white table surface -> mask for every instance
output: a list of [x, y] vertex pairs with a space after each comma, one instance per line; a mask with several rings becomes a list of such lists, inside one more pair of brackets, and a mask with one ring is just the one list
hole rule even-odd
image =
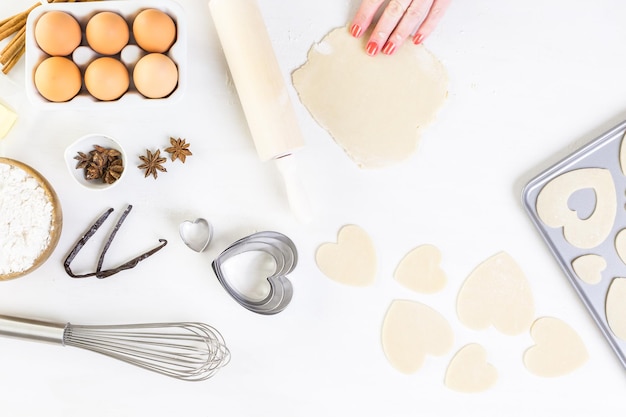
[[[198, 383], [181, 382], [79, 349], [8, 339], [0, 342], [0, 412], [5, 416], [144, 416], [157, 415], [242, 416], [443, 415], [617, 415], [625, 410], [626, 373], [566, 279], [521, 206], [521, 188], [533, 176], [626, 117], [626, 3], [616, 0], [581, 1], [456, 0], [426, 45], [446, 66], [450, 79], [448, 100], [434, 123], [426, 130], [418, 152], [406, 162], [384, 170], [361, 171], [313, 120], [289, 86], [308, 146], [299, 154], [301, 176], [316, 212], [315, 222], [303, 226], [290, 214], [277, 172], [271, 164], [259, 163], [204, 0], [180, 0], [188, 21], [189, 59], [189, 88], [177, 106], [129, 111], [41, 112], [32, 108], [22, 92], [1, 96], [19, 112], [19, 121], [0, 145], [0, 154], [29, 164], [47, 176], [61, 198], [65, 225], [56, 251], [44, 266], [24, 278], [0, 283], [0, 313], [77, 324], [192, 320], [209, 322], [222, 332], [232, 353], [232, 362], [210, 380]], [[526, 273], [535, 297], [536, 315], [563, 318], [582, 336], [591, 357], [583, 367], [563, 378], [543, 379], [528, 373], [522, 362], [523, 351], [534, 343], [528, 333], [510, 338], [492, 330], [472, 332], [458, 321], [454, 307], [459, 286], [475, 266], [499, 251], [509, 252]], [[294, 239], [300, 253], [299, 266], [290, 276], [296, 292], [291, 304], [283, 313], [269, 317], [253, 314], [232, 301], [216, 280], [209, 264], [227, 245], [244, 236], [260, 230], [277, 230]], [[394, 298], [420, 301], [440, 311], [450, 322], [455, 334], [454, 349], [444, 357], [429, 357], [420, 371], [407, 377], [394, 370], [385, 359], [379, 338], [384, 312]], [[308, 48], [333, 28], [347, 24], [358, 5], [358, 0], [323, 0], [305, 1], [259, 0], [284, 77], [305, 62]], [[134, 269], [104, 280], [68, 278], [61, 262], [86, 227], [109, 206], [119, 213], [130, 203], [135, 206], [109, 254], [111, 264], [152, 247], [160, 237], [170, 240], [166, 248]], [[125, 181], [107, 192], [83, 190], [67, 173], [62, 151], [76, 139], [94, 131], [118, 138], [132, 161]], [[331, 281], [316, 268], [313, 255], [320, 244], [334, 240], [341, 225], [356, 223], [369, 232], [377, 249], [379, 265], [374, 286], [354, 289]], [[456, 349], [470, 342], [482, 343], [500, 376], [496, 386], [484, 393], [470, 395], [453, 392], [442, 384], [446, 367]], [[442, 266], [450, 278], [447, 287], [436, 295], [418, 295], [394, 282], [393, 271], [407, 251], [426, 242], [438, 246], [443, 255]], [[133, 167], [133, 158], [150, 148], [166, 147], [169, 135], [188, 139], [194, 154], [185, 165], [168, 163], [168, 172], [155, 181]], [[197, 254], [186, 248], [177, 235], [179, 222], [201, 216], [215, 226], [215, 238], [207, 252]], [[18, 0], [1, 4], [2, 17], [27, 9], [34, 0]], [[9, 76], [19, 86], [25, 84], [23, 61]], [[89, 267], [86, 258], [76, 264]]]

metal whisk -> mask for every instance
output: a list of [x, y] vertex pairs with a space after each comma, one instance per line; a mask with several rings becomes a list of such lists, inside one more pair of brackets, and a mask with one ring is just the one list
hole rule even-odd
[[100, 353], [161, 374], [188, 381], [200, 381], [210, 377], [229, 361], [230, 354], [219, 332], [208, 324], [193, 322], [136, 324], [132, 325], [97, 325], [91, 326], [53, 323], [0, 315], [0, 335], [77, 347]]

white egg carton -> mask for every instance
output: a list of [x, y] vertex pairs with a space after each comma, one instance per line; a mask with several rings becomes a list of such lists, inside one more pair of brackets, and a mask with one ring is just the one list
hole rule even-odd
[[[43, 110], [80, 110], [137, 107], [160, 105], [177, 101], [185, 92], [187, 80], [187, 28], [183, 8], [172, 0], [108, 0], [72, 3], [54, 3], [44, 4], [30, 12], [26, 25], [26, 50], [25, 54], [26, 80], [26, 93], [32, 104]], [[85, 69], [90, 62], [101, 56], [89, 48], [84, 38], [85, 28], [88, 20], [97, 13], [104, 11], [114, 12], [124, 17], [129, 25], [130, 33], [130, 42], [119, 54], [112, 56], [123, 62], [128, 68], [131, 79], [129, 90], [120, 98], [114, 101], [100, 101], [89, 94], [83, 82], [80, 92], [71, 100], [64, 102], [52, 102], [43, 97], [35, 87], [34, 76], [37, 66], [49, 56], [39, 48], [34, 36], [35, 26], [39, 18], [45, 13], [52, 10], [65, 11], [78, 20], [83, 32], [83, 41], [70, 57], [77, 64], [83, 76]], [[149, 8], [157, 9], [167, 14], [174, 20], [177, 30], [177, 36], [175, 42], [166, 54], [173, 60], [178, 69], [178, 83], [174, 91], [165, 98], [157, 99], [146, 98], [135, 89], [132, 79], [132, 72], [136, 62], [147, 53], [136, 45], [132, 32], [132, 22], [141, 11]]]

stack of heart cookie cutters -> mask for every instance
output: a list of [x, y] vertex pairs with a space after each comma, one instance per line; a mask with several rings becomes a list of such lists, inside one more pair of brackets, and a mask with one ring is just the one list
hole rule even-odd
[[[293, 296], [293, 287], [287, 276], [295, 269], [298, 259], [297, 250], [292, 240], [283, 234], [272, 231], [264, 231], [252, 234], [236, 241], [221, 253], [212, 263], [212, 267], [219, 281], [229, 295], [245, 308], [258, 314], [271, 315], [279, 313], [287, 307]], [[256, 299], [247, 295], [233, 286], [223, 268], [224, 263], [237, 256], [249, 252], [257, 252], [269, 255], [274, 260], [275, 270], [267, 279], [270, 288], [268, 293], [263, 299]], [[197, 252], [203, 252], [208, 246], [213, 235], [213, 226], [203, 218], [199, 218], [193, 221], [184, 221], [178, 229], [182, 240], [189, 248]]]
[[[294, 243], [286, 236], [281, 233], [270, 231], [256, 233], [236, 241], [219, 255], [212, 263], [213, 269], [219, 281], [228, 293], [242, 306], [253, 312], [266, 315], [276, 314], [284, 310], [291, 301], [293, 294], [293, 287], [287, 276], [295, 267], [297, 263], [297, 252]], [[231, 285], [223, 271], [222, 266], [227, 260], [244, 253], [253, 251], [263, 252], [271, 256], [275, 263], [276, 268], [274, 273], [266, 279], [270, 286], [270, 290], [266, 297], [260, 300], [256, 300], [241, 292]]]

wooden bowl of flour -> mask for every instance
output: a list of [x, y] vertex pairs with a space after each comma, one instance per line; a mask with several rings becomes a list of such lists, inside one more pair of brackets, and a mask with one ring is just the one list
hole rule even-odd
[[33, 271], [43, 264], [50, 256], [54, 250], [59, 240], [62, 228], [62, 212], [60, 202], [56, 193], [48, 181], [38, 172], [30, 166], [15, 160], [0, 157], [0, 220], [0, 277], [0, 281], [21, 277]]

